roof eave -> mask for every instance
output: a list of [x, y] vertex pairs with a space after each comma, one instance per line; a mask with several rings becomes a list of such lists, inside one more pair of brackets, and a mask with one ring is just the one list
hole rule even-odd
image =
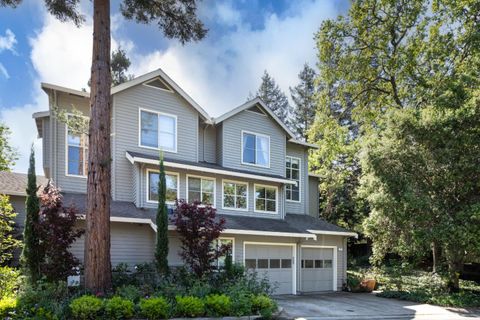
[[354, 236], [352, 237], [358, 238], [358, 234], [354, 232], [346, 231], [333, 231], [319, 230], [307, 229], [307, 231], [313, 234], [328, 235], [335, 235], [351, 237]]

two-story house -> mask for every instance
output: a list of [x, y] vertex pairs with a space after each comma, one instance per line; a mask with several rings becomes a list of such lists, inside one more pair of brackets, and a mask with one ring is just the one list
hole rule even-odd
[[[226, 229], [219, 240], [232, 244], [234, 261], [265, 274], [278, 285], [277, 294], [338, 290], [346, 280], [347, 238], [355, 234], [317, 218], [318, 206], [318, 177], [308, 173], [308, 149], [317, 147], [295, 139], [294, 135], [258, 98], [247, 102], [217, 118], [213, 118], [160, 69], [112, 88], [111, 140], [112, 158], [111, 249], [112, 264], [123, 262], [133, 264], [153, 261], [155, 241], [155, 209], [157, 205], [158, 162], [159, 150], [163, 151], [167, 175], [167, 201], [172, 205], [176, 199], [197, 200], [215, 207], [218, 215], [226, 218]], [[65, 124], [56, 119], [53, 108], [77, 109], [89, 117], [89, 93], [44, 83], [42, 87], [49, 97], [49, 110], [34, 114], [39, 136], [43, 141], [43, 165], [46, 178], [52, 179], [61, 190], [66, 204], [74, 203], [80, 209], [85, 208], [88, 143], [86, 136], [72, 133]], [[183, 264], [178, 254], [180, 242], [173, 225], [169, 229], [169, 263], [174, 266]], [[83, 239], [76, 242], [72, 250], [81, 260], [83, 256]]]

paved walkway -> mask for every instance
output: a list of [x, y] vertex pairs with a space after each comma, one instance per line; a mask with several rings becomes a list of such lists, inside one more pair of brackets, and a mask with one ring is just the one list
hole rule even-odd
[[277, 297], [278, 304], [284, 309], [280, 316], [287, 319], [296, 319], [343, 320], [349, 319], [356, 320], [388, 319], [389, 320], [406, 319], [435, 320], [480, 319], [480, 309], [462, 309], [448, 308], [399, 300], [378, 297], [373, 294], [363, 293], [354, 293], [338, 292], [313, 295], [295, 296], [281, 296]]

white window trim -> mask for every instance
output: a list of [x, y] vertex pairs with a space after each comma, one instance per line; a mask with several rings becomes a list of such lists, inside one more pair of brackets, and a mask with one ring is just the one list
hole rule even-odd
[[[222, 209], [227, 210], [244, 211], [248, 211], [249, 209], [249, 183], [244, 181], [239, 181], [227, 179], [222, 179]], [[247, 193], [246, 200], [246, 207], [245, 209], [237, 208], [225, 207], [224, 198], [225, 197], [224, 190], [224, 184], [226, 183], [230, 183], [243, 184], [247, 186], [246, 193]]]
[[[301, 189], [302, 181], [302, 159], [298, 157], [292, 156], [288, 156], [287, 154], [286, 158], [295, 159], [297, 159], [299, 162], [299, 185], [299, 200], [289, 200], [286, 195], [287, 193], [287, 187], [285, 187], [285, 198], [287, 202], [297, 203], [301, 203], [302, 197], [301, 199], [302, 191], [302, 187]], [[292, 179], [291, 179], [289, 180], [296, 181]], [[287, 170], [286, 166], [285, 164], [285, 167]]]
[[[232, 259], [232, 263], [235, 263], [235, 238], [231, 237], [220, 237], [216, 239], [217, 241], [224, 240], [230, 240], [232, 241], [231, 254]], [[216, 266], [218, 267], [218, 259], [216, 262]]]
[[[189, 191], [189, 185], [188, 181], [189, 177], [196, 178], [204, 179], [213, 180], [214, 184], [213, 197], [213, 203], [210, 205], [214, 208], [216, 208], [216, 178], [212, 177], [202, 176], [197, 175], [193, 175], [187, 174], [186, 177], [186, 200], [189, 204], [190, 200], [188, 199]], [[202, 187], [201, 188], [200, 192], [202, 193], [203, 192]], [[203, 206], [205, 205], [203, 204], [202, 204]]]
[[[241, 164], [244, 165], [259, 167], [266, 168], [270, 168], [271, 162], [271, 156], [270, 152], [271, 146], [270, 147], [271, 141], [270, 136], [263, 134], [258, 133], [244, 130], [242, 130], [241, 133]], [[268, 139], [268, 165], [261, 165], [257, 164], [247, 163], [243, 161], [244, 138], [244, 137], [244, 134], [249, 134], [257, 136], [264, 137]], [[257, 152], [256, 148], [255, 150], [255, 162], [257, 162], [256, 156]]]
[[[258, 213], [277, 214], [278, 214], [279, 199], [278, 198], [278, 187], [276, 186], [260, 184], [254, 184], [253, 197], [253, 204], [254, 212]], [[274, 211], [258, 210], [256, 208], [256, 189], [257, 187], [274, 188], [275, 190], [276, 199], [275, 202], [276, 202], [275, 209], [277, 209], [273, 212]]]
[[[142, 148], [154, 150], [160, 150], [165, 152], [176, 153], [177, 153], [178, 147], [178, 119], [176, 115], [157, 111], [139, 107], [138, 116], [138, 146]], [[162, 115], [174, 118], [175, 120], [175, 149], [168, 149], [157, 147], [158, 148], [147, 146], [145, 146], [141, 144], [141, 111], [158, 114], [157, 115], [157, 121], [159, 115]], [[160, 127], [158, 127], [158, 133], [157, 139], [159, 139], [160, 131]]]
[[297, 273], [299, 269], [297, 266], [297, 244], [295, 243], [284, 243], [276, 242], [278, 243], [266, 242], [262, 242], [244, 241], [243, 244], [243, 264], [245, 267], [246, 253], [246, 245], [255, 245], [278, 246], [291, 246], [292, 248], [292, 294], [296, 295], [297, 291]]
[[[149, 173], [151, 172], [155, 173], [159, 173], [159, 170], [148, 168], [147, 168], [145, 172], [147, 173], [145, 174], [146, 180], [146, 201], [147, 203], [158, 204], [158, 201], [152, 200], [149, 199], [149, 186], [150, 188], [149, 179]], [[177, 178], [177, 199], [180, 199], [180, 173], [176, 172], [165, 171], [165, 174], [171, 175], [175, 175]], [[176, 203], [171, 201], [170, 201], [166, 201], [166, 204], [170, 204], [172, 205]]]
[[[143, 83], [143, 85], [154, 89], [161, 90], [166, 92], [173, 93], [173, 91], [168, 84], [166, 84], [160, 77], [156, 77], [148, 81]], [[163, 83], [168, 89], [165, 89], [157, 87], [148, 84], [150, 83], [156, 80], [158, 80], [157, 79]]]
[[[69, 129], [67, 124], [65, 122], [65, 176], [86, 179], [88, 176], [88, 171], [86, 174], [82, 175], [77, 175], [68, 173], [68, 146], [69, 148], [68, 139], [68, 133]], [[71, 116], [75, 116], [75, 114], [71, 113], [66, 113], [67, 117]], [[85, 147], [83, 147], [84, 158], [85, 156]], [[89, 119], [89, 117], [85, 116], [81, 116], [87, 119]], [[88, 162], [88, 153], [86, 161]], [[85, 166], [84, 168], [84, 173], [85, 171]], [[88, 136], [87, 134], [87, 138], [88, 140]]]

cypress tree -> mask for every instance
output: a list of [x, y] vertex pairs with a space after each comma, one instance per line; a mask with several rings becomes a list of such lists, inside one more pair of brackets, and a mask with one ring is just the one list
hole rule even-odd
[[169, 271], [168, 264], [168, 215], [166, 203], [166, 183], [165, 170], [163, 160], [163, 155], [160, 153], [159, 170], [158, 195], [158, 205], [156, 219], [157, 230], [156, 245], [156, 250], [155, 254], [156, 262], [157, 269], [160, 274], [167, 275]]
[[39, 239], [37, 231], [37, 227], [39, 220], [39, 212], [40, 208], [39, 204], [39, 200], [37, 196], [37, 188], [35, 168], [35, 157], [33, 144], [32, 143], [28, 173], [28, 182], [26, 191], [27, 195], [26, 202], [26, 214], [23, 237], [24, 239], [24, 245], [21, 258], [21, 263], [27, 274], [32, 282], [37, 281], [40, 277], [40, 272], [39, 267], [42, 259], [41, 255], [41, 251], [39, 247]]

